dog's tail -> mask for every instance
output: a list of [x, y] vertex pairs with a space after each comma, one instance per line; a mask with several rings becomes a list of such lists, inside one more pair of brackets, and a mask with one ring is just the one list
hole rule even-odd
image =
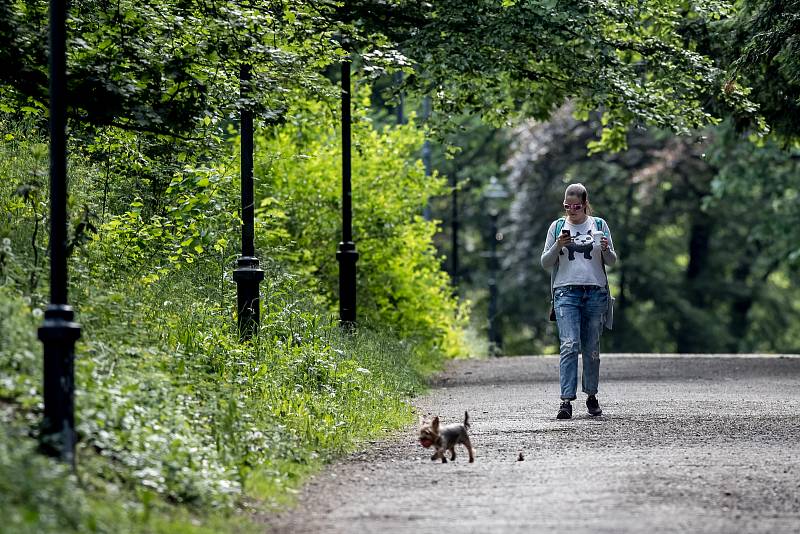
[[465, 414], [464, 425], [466, 428], [470, 428], [469, 420], [469, 416], [467, 411], [465, 411]]

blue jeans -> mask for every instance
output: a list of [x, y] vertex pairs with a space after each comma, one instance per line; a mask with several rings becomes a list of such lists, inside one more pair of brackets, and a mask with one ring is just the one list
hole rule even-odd
[[554, 305], [560, 341], [560, 394], [562, 400], [576, 400], [578, 365], [578, 352], [583, 354], [582, 392], [593, 396], [598, 390], [600, 359], [599, 349], [604, 317], [607, 306], [608, 293], [607, 288], [596, 286], [565, 286], [556, 288], [554, 294]]

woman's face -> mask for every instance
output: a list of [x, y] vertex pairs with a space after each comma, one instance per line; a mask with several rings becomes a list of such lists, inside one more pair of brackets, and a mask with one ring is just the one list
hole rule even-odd
[[567, 195], [564, 200], [564, 208], [570, 216], [579, 215], [584, 209], [584, 205], [580, 197], [576, 195]]

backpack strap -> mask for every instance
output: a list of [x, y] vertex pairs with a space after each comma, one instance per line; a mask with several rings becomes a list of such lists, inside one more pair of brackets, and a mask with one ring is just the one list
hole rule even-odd
[[[609, 298], [611, 298], [606, 269], [605, 262], [602, 255], [602, 250], [600, 254], [602, 268], [606, 277], [606, 288], [608, 291]], [[603, 230], [604, 220], [598, 217], [594, 217], [595, 223], [598, 230], [601, 231]], [[605, 231], [604, 234], [605, 236]]]
[[[558, 269], [558, 259], [551, 272], [551, 278], [550, 282], [551, 288], [551, 306], [554, 306], [554, 283], [555, 279]], [[556, 241], [560, 233], [564, 226], [566, 218], [562, 217], [558, 219], [557, 218], [553, 236]]]
[[[613, 324], [613, 307], [614, 299], [611, 294], [610, 286], [608, 280], [608, 276], [606, 270], [606, 266], [601, 251], [601, 263], [606, 279], [606, 286], [608, 302], [607, 312], [607, 316], [604, 322], [605, 327], [611, 331]], [[603, 225], [605, 224], [603, 220], [595, 216], [595, 222], [598, 230], [603, 231]], [[608, 315], [610, 310], [611, 326], [609, 323]], [[607, 237], [607, 233], [603, 232]]]
[[597, 230], [601, 231], [603, 230], [604, 220], [598, 217], [593, 217], [597, 228]]
[[565, 223], [565, 219], [566, 218], [562, 217], [558, 219], [557, 219], [555, 228], [554, 229], [554, 238], [557, 240], [560, 233]]

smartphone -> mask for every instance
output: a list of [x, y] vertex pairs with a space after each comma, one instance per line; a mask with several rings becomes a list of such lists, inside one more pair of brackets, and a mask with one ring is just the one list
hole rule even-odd
[[562, 236], [565, 235], [568, 237], [570, 237], [570, 233], [568, 229], [562, 229], [561, 232]]

